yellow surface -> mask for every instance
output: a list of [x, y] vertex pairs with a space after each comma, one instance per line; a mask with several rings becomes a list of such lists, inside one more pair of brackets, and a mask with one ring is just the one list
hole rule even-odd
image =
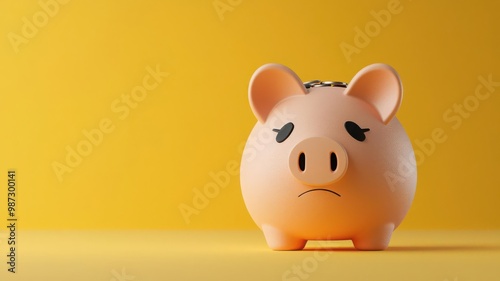
[[[0, 176], [12, 167], [18, 171], [18, 214], [21, 229], [228, 229], [256, 228], [245, 210], [239, 187], [238, 168], [242, 147], [255, 121], [247, 101], [247, 85], [253, 71], [264, 63], [276, 62], [288, 65], [304, 80], [318, 79], [348, 81], [364, 66], [376, 62], [390, 63], [401, 75], [405, 91], [403, 105], [397, 115], [417, 149], [419, 177], [415, 202], [401, 229], [467, 228], [498, 229], [500, 186], [500, 128], [500, 85], [484, 87], [480, 79], [500, 80], [500, 2], [487, 0], [473, 1], [409, 1], [381, 0], [347, 1], [184, 1], [59, 1], [52, 0], [30, 1], [5, 0], [0, 2], [0, 124]], [[195, 207], [193, 201], [204, 188], [215, 188], [215, 196]], [[67, 155], [76, 148], [88, 155], [79, 160]], [[166, 73], [152, 81], [148, 67]], [[229, 176], [229, 182], [216, 182], [214, 175]], [[135, 94], [141, 101], [127, 103], [126, 97]], [[4, 210], [6, 195], [1, 191], [0, 208]], [[83, 131], [94, 135], [92, 146]], [[375, 20], [383, 15], [387, 16], [380, 25]], [[148, 86], [146, 93], [140, 93], [142, 85]], [[464, 102], [465, 112], [456, 111]], [[363, 39], [358, 30], [370, 34]], [[1, 212], [0, 220], [4, 221], [5, 212]]]
[[0, 272], [0, 280], [54, 280], [132, 281], [137, 280], [277, 280], [412, 280], [461, 281], [500, 280], [500, 231], [396, 231], [388, 250], [380, 252], [356, 252], [349, 241], [331, 242], [309, 242], [304, 251], [293, 252], [275, 252], [268, 249], [260, 232], [254, 231], [137, 231], [25, 231], [19, 234], [18, 274], [8, 274], [3, 263]]

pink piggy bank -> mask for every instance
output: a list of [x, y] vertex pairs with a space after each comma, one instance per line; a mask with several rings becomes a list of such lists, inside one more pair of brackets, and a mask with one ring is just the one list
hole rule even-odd
[[275, 250], [298, 250], [303, 248], [308, 240], [352, 240], [355, 248], [361, 250], [382, 250], [387, 248], [393, 231], [402, 221], [410, 207], [415, 193], [417, 177], [415, 159], [411, 143], [402, 126], [395, 116], [402, 102], [402, 86], [398, 75], [394, 69], [385, 64], [374, 64], [366, 67], [356, 74], [350, 83], [316, 81], [303, 84], [297, 75], [287, 67], [276, 64], [268, 64], [261, 67], [254, 73], [249, 86], [249, 99], [252, 111], [258, 120], [249, 137], [243, 153], [240, 177], [243, 198], [250, 215], [263, 232], [269, 247]]

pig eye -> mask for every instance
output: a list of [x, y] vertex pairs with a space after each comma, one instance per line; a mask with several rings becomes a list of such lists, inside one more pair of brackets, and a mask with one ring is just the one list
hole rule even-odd
[[286, 124], [280, 129], [273, 129], [273, 131], [278, 133], [276, 137], [276, 141], [279, 143], [283, 142], [284, 141], [289, 137], [292, 132], [294, 128], [294, 124], [290, 122]]
[[366, 139], [365, 132], [367, 132], [371, 130], [368, 128], [362, 128], [357, 124], [356, 123], [351, 121], [347, 121], [344, 125], [346, 130], [350, 135], [352, 137], [358, 141], [362, 142], [363, 141]]

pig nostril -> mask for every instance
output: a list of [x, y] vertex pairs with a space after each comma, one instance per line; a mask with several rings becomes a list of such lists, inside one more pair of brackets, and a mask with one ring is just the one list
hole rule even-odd
[[336, 154], [332, 152], [330, 156], [330, 159], [331, 171], [335, 171], [337, 168], [337, 159]]
[[305, 154], [303, 153], [302, 152], [299, 156], [299, 167], [301, 171], [305, 171]]

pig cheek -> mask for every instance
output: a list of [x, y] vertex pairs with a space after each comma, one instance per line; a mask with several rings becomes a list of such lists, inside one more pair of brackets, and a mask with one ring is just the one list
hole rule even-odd
[[270, 223], [286, 217], [294, 202], [297, 198], [300, 183], [291, 176], [288, 165], [288, 155], [289, 145], [282, 143], [269, 143], [262, 147], [262, 149], [256, 153], [254, 159], [246, 163], [242, 162], [242, 187], [243, 197], [248, 208], [253, 217], [259, 224], [266, 223]]
[[[394, 132], [388, 131], [384, 133], [383, 128], [379, 128], [379, 133], [384, 136], [384, 140], [376, 140], [374, 135], [363, 147], [347, 148], [350, 161], [350, 165], [345, 177], [346, 186], [338, 191], [344, 195], [342, 199], [349, 202], [348, 207], [353, 209], [352, 216], [357, 216], [356, 220], [363, 221], [377, 218], [397, 221], [404, 216], [407, 211], [409, 204], [408, 200], [412, 201], [412, 196], [408, 196], [408, 192], [413, 192], [411, 187], [415, 180], [411, 176], [394, 186], [390, 186], [385, 175], [389, 171], [397, 173], [399, 167], [398, 154], [394, 151], [408, 151], [405, 142], [392, 142], [397, 134], [402, 134], [397, 130]], [[354, 210], [361, 210], [361, 212], [354, 212]]]

